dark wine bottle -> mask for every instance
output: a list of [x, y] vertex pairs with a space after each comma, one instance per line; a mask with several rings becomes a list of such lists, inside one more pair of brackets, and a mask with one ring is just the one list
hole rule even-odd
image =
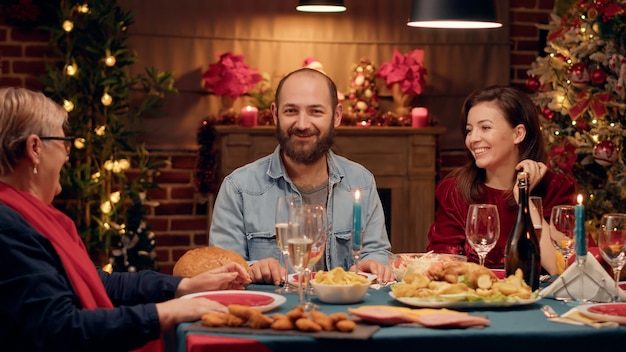
[[518, 173], [517, 178], [517, 183], [519, 190], [519, 208], [516, 220], [507, 240], [505, 251], [505, 269], [507, 277], [514, 274], [517, 269], [521, 269], [526, 283], [531, 287], [533, 291], [539, 288], [539, 279], [541, 271], [540, 250], [539, 241], [534, 229], [530, 214], [529, 205], [529, 178], [528, 173], [523, 171]]

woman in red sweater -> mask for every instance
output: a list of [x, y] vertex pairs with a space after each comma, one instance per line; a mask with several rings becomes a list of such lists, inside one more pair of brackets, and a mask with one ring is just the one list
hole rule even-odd
[[[501, 225], [499, 241], [486, 257], [485, 266], [502, 269], [504, 261], [504, 252], [507, 239], [517, 215], [517, 197], [516, 174], [522, 170], [529, 172], [532, 196], [542, 196], [544, 220], [549, 219], [551, 208], [559, 204], [574, 204], [575, 182], [572, 177], [550, 171], [546, 165], [548, 158], [540, 126], [537, 108], [526, 94], [514, 88], [502, 86], [492, 86], [472, 93], [466, 98], [462, 109], [461, 128], [470, 160], [468, 164], [454, 171], [437, 185], [436, 196], [438, 206], [435, 220], [428, 233], [429, 244], [427, 249], [439, 253], [448, 253], [466, 255], [469, 261], [478, 262], [478, 257], [465, 238], [465, 224], [469, 203], [497, 204]], [[540, 240], [543, 267], [550, 274], [556, 273], [554, 250], [547, 232]], [[549, 226], [544, 222], [543, 229]]]

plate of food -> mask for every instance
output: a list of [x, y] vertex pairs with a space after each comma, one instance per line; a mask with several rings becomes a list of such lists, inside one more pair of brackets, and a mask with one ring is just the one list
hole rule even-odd
[[610, 322], [616, 322], [622, 325], [626, 325], [626, 303], [600, 303], [596, 304], [582, 305], [576, 307], [582, 314], [594, 319]]
[[[288, 280], [289, 284], [294, 286], [297, 287], [299, 286], [299, 274], [295, 273], [288, 275]], [[377, 278], [376, 275], [370, 273], [360, 272], [359, 271], [359, 275], [360, 275], [368, 280], [372, 282]], [[314, 279], [317, 273], [318, 272], [311, 272], [310, 276], [310, 280]]]
[[524, 282], [522, 270], [518, 269], [515, 274], [501, 279], [492, 270], [473, 262], [457, 262], [445, 262], [437, 268], [432, 268], [426, 273], [408, 273], [404, 276], [402, 281], [391, 285], [390, 297], [404, 304], [417, 307], [436, 308], [482, 308], [505, 307], [531, 304], [537, 302], [540, 298], [537, 291], [533, 292], [531, 288]]
[[181, 297], [182, 299], [201, 298], [211, 299], [218, 302], [226, 306], [230, 304], [239, 304], [255, 308], [263, 312], [269, 311], [274, 309], [286, 302], [286, 298], [284, 296], [272, 293], [258, 291], [238, 290], [224, 290], [220, 291], [212, 291], [200, 292], [186, 295]]
[[415, 307], [428, 308], [470, 309], [508, 307], [533, 304], [542, 298], [538, 296], [529, 299], [515, 298], [502, 298], [490, 300], [479, 296], [468, 294], [446, 294], [428, 297], [396, 297], [390, 290], [389, 295], [396, 300], [406, 305]]

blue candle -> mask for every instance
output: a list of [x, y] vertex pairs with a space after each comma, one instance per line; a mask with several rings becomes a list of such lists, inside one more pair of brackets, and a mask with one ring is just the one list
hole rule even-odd
[[585, 220], [585, 208], [582, 204], [583, 197], [580, 193], [577, 198], [577, 205], [575, 205], [575, 227], [574, 231], [575, 237], [575, 246], [576, 256], [581, 257], [587, 255], [586, 241], [585, 228], [584, 224]]
[[353, 250], [361, 250], [361, 210], [360, 191], [356, 190], [354, 194], [353, 213]]

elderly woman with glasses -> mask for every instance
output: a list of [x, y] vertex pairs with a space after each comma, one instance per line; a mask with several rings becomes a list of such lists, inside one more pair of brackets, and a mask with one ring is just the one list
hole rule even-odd
[[24, 88], [0, 88], [0, 268], [0, 288], [3, 298], [0, 302], [0, 338], [4, 350], [45, 351], [82, 351], [97, 350], [118, 351], [136, 349], [159, 337], [161, 332], [181, 322], [198, 320], [206, 313], [228, 311], [222, 304], [206, 299], [177, 299], [182, 295], [200, 291], [241, 288], [251, 281], [245, 269], [234, 263], [188, 278], [184, 278], [148, 271], [108, 274], [95, 267], [88, 255], [72, 220], [51, 205], [53, 198], [61, 192], [60, 171], [68, 159], [73, 137], [65, 136], [63, 128], [69, 116], [64, 109], [42, 94]]

